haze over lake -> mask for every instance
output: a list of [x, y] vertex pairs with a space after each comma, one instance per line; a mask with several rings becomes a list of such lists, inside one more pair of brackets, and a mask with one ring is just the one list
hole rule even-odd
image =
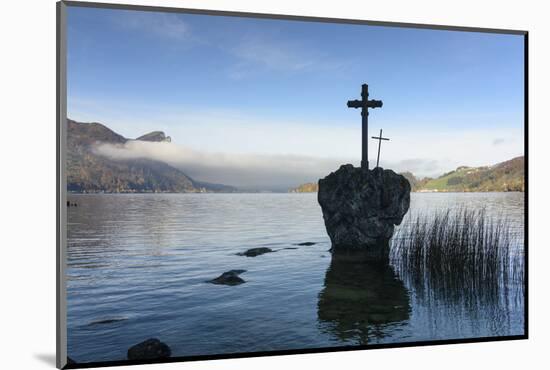
[[[174, 356], [281, 350], [445, 339], [468, 338], [523, 334], [524, 325], [523, 296], [512, 288], [496, 301], [464, 306], [455, 302], [429, 300], [407, 277], [390, 268], [379, 273], [388, 277], [384, 282], [400, 304], [390, 308], [390, 318], [380, 324], [363, 322], [361, 305], [339, 307], [327, 292], [346, 286], [339, 265], [331, 262], [330, 244], [315, 193], [291, 194], [69, 194], [68, 199], [79, 206], [68, 208], [68, 257], [67, 261], [68, 355], [78, 362], [113, 360], [124, 360], [129, 346], [155, 336], [169, 345]], [[523, 251], [524, 193], [412, 193], [411, 208], [403, 223], [416, 213], [431, 214], [437, 210], [466, 206], [470, 209], [486, 208], [488, 217], [505, 217], [513, 231], [515, 250]], [[240, 276], [247, 282], [238, 286], [213, 285], [205, 282], [231, 269], [248, 270]], [[250, 258], [235, 254], [256, 247], [269, 247], [277, 252]], [[373, 283], [370, 275], [358, 271], [354, 278], [368, 289]], [[314, 242], [309, 246], [296, 246], [303, 242]]]

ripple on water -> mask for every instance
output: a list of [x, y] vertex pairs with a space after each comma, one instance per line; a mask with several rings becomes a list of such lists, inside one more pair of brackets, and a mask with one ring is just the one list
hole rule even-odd
[[[348, 269], [333, 266], [329, 252], [330, 244], [315, 194], [176, 194], [69, 195], [69, 200], [78, 203], [78, 207], [68, 209], [68, 353], [79, 362], [125, 359], [129, 347], [148, 338], [157, 337], [170, 346], [174, 356], [341, 346], [360, 343], [397, 342], [511, 334], [523, 330], [522, 305], [515, 305], [511, 312], [485, 310], [470, 312], [425, 299], [404, 276], [400, 284], [386, 271], [394, 296], [370, 313], [373, 326], [364, 318], [365, 294], [379, 294], [363, 271], [351, 277], [351, 283], [341, 279]], [[485, 206], [491, 214], [504, 213], [516, 226], [519, 237], [523, 229], [523, 194], [515, 193], [457, 194], [411, 194], [411, 213], [424, 212], [460, 205]], [[231, 269], [247, 270], [244, 284], [227, 286], [204, 283]], [[278, 251], [251, 258], [234, 255], [249, 248], [266, 247]], [[369, 280], [370, 291], [352, 283]], [[498, 326], [492, 316], [500, 319]]]

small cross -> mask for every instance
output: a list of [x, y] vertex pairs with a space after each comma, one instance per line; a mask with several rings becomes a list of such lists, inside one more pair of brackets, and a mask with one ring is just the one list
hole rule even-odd
[[382, 137], [382, 129], [380, 129], [380, 132], [379, 137], [374, 137], [373, 135], [372, 139], [376, 139], [379, 141], [378, 150], [377, 162], [376, 167], [379, 167], [379, 161], [380, 153], [381, 141], [384, 140], [388, 141], [391, 139]]

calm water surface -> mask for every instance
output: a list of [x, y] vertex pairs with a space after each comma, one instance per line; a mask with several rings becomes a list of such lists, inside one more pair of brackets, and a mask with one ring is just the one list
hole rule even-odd
[[[128, 347], [155, 336], [171, 347], [173, 356], [179, 356], [310, 348], [523, 334], [523, 298], [513, 294], [495, 302], [480, 301], [475, 306], [437, 299], [416, 287], [405, 275], [397, 273], [392, 267], [352, 268], [331, 260], [330, 243], [315, 194], [100, 194], [94, 195], [69, 195], [69, 200], [79, 205], [68, 209], [68, 355], [78, 362], [125, 360]], [[430, 214], [436, 210], [465, 206], [472, 208], [485, 207], [490, 216], [506, 217], [517, 236], [516, 248], [522, 250], [523, 216], [523, 193], [411, 194], [411, 209], [404, 222], [415, 213]], [[246, 269], [241, 276], [247, 283], [236, 286], [213, 285], [205, 282], [231, 269]], [[250, 258], [235, 254], [256, 247], [268, 247], [278, 252]], [[373, 315], [370, 309], [374, 303], [382, 315]], [[315, 242], [313, 246], [296, 246], [302, 242]]]

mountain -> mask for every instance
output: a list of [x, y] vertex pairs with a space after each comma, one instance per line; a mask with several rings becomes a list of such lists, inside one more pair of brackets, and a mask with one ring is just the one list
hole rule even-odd
[[524, 162], [524, 157], [520, 156], [507, 161], [496, 164], [492, 166], [472, 167], [462, 166], [435, 179], [426, 179], [412, 187], [417, 191], [465, 192], [487, 192], [494, 191], [498, 192], [513, 191], [524, 191], [525, 187], [524, 178], [525, 167]]
[[164, 134], [164, 132], [160, 131], [154, 131], [147, 134], [141, 136], [136, 139], [136, 140], [140, 141], [161, 142], [171, 142], [171, 137]]
[[[439, 177], [434, 179], [430, 178], [424, 178], [420, 179], [416, 177], [410, 172], [404, 172], [400, 173], [410, 182], [412, 191], [417, 192], [489, 192], [524, 191], [525, 187], [524, 182], [524, 157], [520, 156], [507, 161], [496, 164], [492, 166], [474, 167], [462, 166]], [[306, 183], [289, 190], [289, 192], [301, 193], [302, 192], [318, 192], [318, 185], [315, 183]]]
[[[162, 162], [143, 158], [137, 159], [116, 160], [97, 154], [93, 147], [99, 143], [106, 143], [118, 145], [122, 145], [130, 140], [116, 133], [107, 127], [99, 123], [82, 123], [68, 119], [67, 148], [67, 190], [75, 192], [113, 192], [117, 193], [138, 192], [230, 192], [237, 190], [230, 186], [196, 181], [180, 170]], [[168, 137], [162, 132], [156, 131], [142, 136], [135, 140], [148, 141], [170, 141]]]
[[425, 185], [427, 182], [431, 180], [430, 178], [426, 178], [420, 179], [416, 178], [415, 175], [408, 171], [405, 172], [399, 173], [404, 176], [409, 182], [411, 186], [412, 191], [418, 191], [418, 189], [422, 189]]

